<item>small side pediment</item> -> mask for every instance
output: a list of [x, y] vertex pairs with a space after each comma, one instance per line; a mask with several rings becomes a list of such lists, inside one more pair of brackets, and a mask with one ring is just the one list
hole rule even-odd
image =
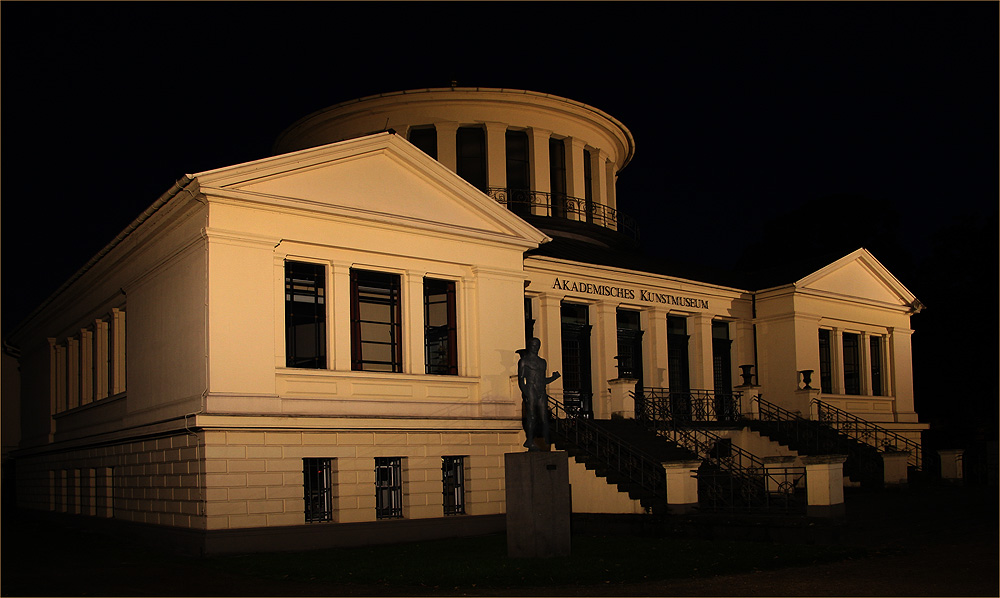
[[808, 289], [832, 294], [865, 299], [877, 302], [911, 307], [915, 301], [914, 295], [887, 270], [868, 250], [862, 248], [797, 281], [795, 287], [801, 289]]
[[536, 246], [547, 237], [405, 140], [393, 134], [384, 133], [198, 174], [202, 189], [212, 187], [255, 196], [284, 198], [321, 209], [326, 208], [382, 221], [394, 221], [404, 226], [410, 223], [473, 234], [497, 235]]

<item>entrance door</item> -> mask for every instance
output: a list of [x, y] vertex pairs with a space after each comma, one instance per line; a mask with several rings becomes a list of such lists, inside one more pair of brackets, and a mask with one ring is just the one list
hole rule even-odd
[[583, 417], [593, 417], [592, 404], [591, 362], [589, 311], [587, 306], [565, 303], [561, 307], [561, 326], [562, 346], [564, 405], [569, 412], [578, 411]]

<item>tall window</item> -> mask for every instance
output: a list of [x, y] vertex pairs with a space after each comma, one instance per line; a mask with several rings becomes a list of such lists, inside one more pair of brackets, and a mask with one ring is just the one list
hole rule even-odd
[[827, 329], [819, 329], [819, 335], [820, 381], [822, 393], [832, 393], [832, 367], [831, 344], [831, 331]]
[[858, 395], [861, 391], [861, 363], [859, 335], [852, 333], [843, 333], [844, 390], [845, 394], [852, 395]]
[[689, 337], [686, 328], [686, 318], [681, 316], [667, 316], [668, 363], [669, 389], [673, 392], [686, 392], [690, 390], [688, 344]]
[[422, 128], [417, 128], [409, 130], [408, 140], [414, 145], [432, 158], [437, 159], [437, 135], [436, 130], [432, 127], [426, 127]]
[[332, 475], [331, 458], [303, 458], [303, 473], [305, 516], [305, 522], [314, 522], [331, 521], [333, 517], [332, 494]]
[[402, 341], [400, 276], [393, 274], [351, 269], [352, 299], [351, 311], [352, 323], [352, 369], [358, 371], [402, 372]]
[[641, 328], [639, 311], [618, 310], [616, 315], [617, 331], [618, 377], [635, 379], [640, 387], [642, 383], [642, 346], [641, 341], [643, 332]]
[[444, 515], [452, 515], [465, 514], [464, 479], [464, 458], [460, 456], [444, 456], [442, 460], [443, 497]]
[[426, 374], [458, 375], [457, 348], [455, 282], [425, 278], [424, 283], [425, 358]]
[[530, 215], [531, 211], [529, 145], [528, 135], [525, 131], [507, 130], [505, 134], [507, 205], [508, 209], [520, 215]]
[[550, 174], [550, 184], [552, 207], [552, 217], [566, 217], [566, 204], [567, 182], [565, 144], [562, 139], [550, 138], [549, 142]]
[[884, 389], [882, 377], [882, 337], [876, 336], [870, 336], [870, 349], [871, 381], [872, 385], [871, 394], [874, 396], [882, 396], [884, 393]]
[[732, 392], [731, 359], [731, 346], [732, 342], [729, 337], [729, 323], [721, 321], [712, 321], [713, 370], [714, 386], [715, 391], [728, 393]]
[[457, 168], [457, 174], [471, 184], [483, 191], [487, 190], [487, 162], [485, 130], [480, 127], [460, 127], [456, 132]]
[[530, 341], [534, 336], [534, 328], [535, 320], [533, 316], [533, 312], [532, 301], [530, 297], [524, 297], [524, 315], [525, 337], [525, 342], [524, 347], [526, 348], [530, 346]]
[[376, 490], [376, 519], [402, 518], [402, 491], [401, 468], [401, 457], [382, 457], [375, 458]]
[[286, 340], [286, 367], [322, 369], [326, 367], [325, 284], [325, 269], [324, 265], [289, 261], [285, 262], [285, 318]]

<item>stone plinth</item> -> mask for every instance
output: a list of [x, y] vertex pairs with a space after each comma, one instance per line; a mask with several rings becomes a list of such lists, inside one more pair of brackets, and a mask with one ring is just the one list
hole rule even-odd
[[696, 510], [698, 503], [698, 488], [696, 475], [701, 463], [698, 459], [690, 461], [675, 461], [661, 463], [665, 471], [668, 508], [671, 513], [686, 513]]
[[508, 556], [514, 558], [543, 558], [570, 555], [570, 520], [571, 510], [568, 459], [567, 452], [552, 452], [505, 453], [506, 483], [506, 517]]
[[943, 449], [938, 451], [941, 463], [941, 476], [942, 480], [953, 482], [960, 481], [963, 477], [963, 461], [964, 449]]
[[807, 507], [807, 516], [839, 516], [845, 513], [843, 488], [844, 484], [843, 465], [847, 458], [845, 455], [819, 455], [800, 457], [806, 469]]
[[611, 412], [612, 416], [621, 417], [625, 419], [634, 419], [635, 415], [635, 400], [631, 393], [635, 391], [637, 380], [628, 378], [616, 378], [608, 381], [611, 399]]
[[908, 478], [908, 465], [909, 451], [894, 451], [892, 452], [879, 452], [883, 462], [884, 485], [888, 487], [893, 486], [899, 486], [907, 484]]

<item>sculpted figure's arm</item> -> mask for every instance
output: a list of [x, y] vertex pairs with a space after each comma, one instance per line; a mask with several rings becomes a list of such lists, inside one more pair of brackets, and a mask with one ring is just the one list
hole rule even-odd
[[548, 384], [552, 382], [561, 377], [561, 375], [558, 371], [554, 371], [552, 376], [551, 376], [547, 378], [545, 383]]

